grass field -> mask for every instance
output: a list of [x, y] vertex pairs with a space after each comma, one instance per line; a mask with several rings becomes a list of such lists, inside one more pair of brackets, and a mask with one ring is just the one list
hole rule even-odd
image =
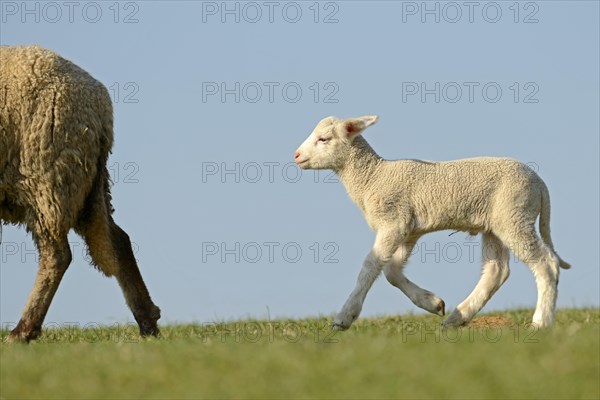
[[0, 398], [19, 398], [348, 398], [533, 398], [598, 399], [600, 395], [600, 309], [564, 309], [557, 312], [555, 327], [549, 331], [537, 331], [527, 326], [533, 311], [523, 310], [481, 315], [470, 326], [457, 330], [440, 330], [438, 317], [419, 315], [360, 319], [347, 332], [331, 332], [328, 319], [261, 321], [242, 321], [212, 324], [162, 326], [162, 338], [142, 340], [138, 338], [134, 326], [106, 327], [91, 326], [47, 329], [41, 339], [28, 345], [0, 344]]

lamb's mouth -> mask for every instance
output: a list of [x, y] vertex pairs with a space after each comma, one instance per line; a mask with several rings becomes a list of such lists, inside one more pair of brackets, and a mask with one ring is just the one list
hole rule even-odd
[[306, 159], [301, 161], [296, 161], [297, 166], [301, 167], [299, 168], [304, 168], [304, 165], [305, 167], [309, 160], [310, 159]]

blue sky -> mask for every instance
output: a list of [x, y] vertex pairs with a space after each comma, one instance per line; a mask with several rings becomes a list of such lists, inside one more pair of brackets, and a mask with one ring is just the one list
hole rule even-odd
[[[84, 68], [108, 87], [114, 100], [116, 142], [110, 161], [116, 221], [131, 235], [146, 284], [163, 313], [162, 323], [257, 317], [300, 317], [333, 314], [343, 305], [375, 236], [340, 184], [329, 172], [300, 171], [291, 163], [294, 151], [321, 118], [330, 115], [345, 117], [376, 113], [382, 119], [364, 135], [383, 157], [446, 160], [478, 156], [508, 156], [530, 164], [548, 184], [552, 202], [552, 234], [556, 249], [574, 268], [561, 274], [558, 306], [599, 306], [599, 2], [591, 1], [481, 2], [468, 6], [458, 2], [410, 2], [227, 2], [169, 1], [45, 3], [1, 1], [1, 45], [36, 44], [50, 48]], [[408, 278], [437, 294], [452, 308], [468, 295], [479, 278], [481, 242], [462, 233], [440, 232], [423, 237], [405, 269]], [[133, 321], [115, 280], [105, 278], [86, 263], [83, 241], [74, 234], [70, 237], [74, 258], [51, 307], [46, 323], [111, 323]], [[0, 320], [4, 324], [17, 322], [37, 270], [34, 245], [23, 229], [4, 225], [1, 247]], [[511, 277], [487, 305], [485, 310], [535, 306], [536, 292], [532, 272], [511, 256]], [[362, 316], [421, 311], [382, 278], [375, 283], [365, 302]]]

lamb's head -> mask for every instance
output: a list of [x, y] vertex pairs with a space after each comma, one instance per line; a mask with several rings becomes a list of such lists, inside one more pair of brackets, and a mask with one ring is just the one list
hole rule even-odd
[[351, 148], [353, 139], [357, 136], [369, 126], [377, 122], [378, 116], [369, 115], [356, 118], [342, 119], [332, 116], [322, 119], [310, 135], [295, 152], [294, 159], [297, 165], [303, 169], [330, 169], [337, 170], [342, 167], [345, 163]]

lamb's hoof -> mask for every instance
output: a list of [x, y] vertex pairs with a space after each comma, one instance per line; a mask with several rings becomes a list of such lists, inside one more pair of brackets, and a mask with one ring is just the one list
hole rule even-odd
[[358, 318], [360, 311], [360, 306], [355, 305], [347, 306], [345, 305], [342, 310], [335, 317], [333, 321], [332, 328], [338, 330], [346, 330], [350, 328], [354, 321]]
[[441, 298], [437, 306], [437, 315], [442, 316], [446, 315], [445, 314], [445, 303]]
[[454, 312], [442, 322], [442, 327], [445, 328], [457, 328], [465, 325], [470, 321], [464, 319], [458, 310], [454, 310]]
[[553, 320], [551, 317], [545, 319], [538, 317], [534, 315], [534, 316], [531, 323], [529, 324], [533, 329], [538, 330], [543, 329], [547, 329], [551, 328]]
[[346, 325], [340, 322], [334, 322], [331, 327], [333, 329], [331, 330], [340, 331], [344, 331], [348, 329], [349, 329], [350, 325]]
[[431, 292], [426, 292], [425, 297], [421, 299], [417, 302], [415, 302], [415, 305], [433, 314], [441, 316], [445, 316], [445, 303], [442, 299]]

